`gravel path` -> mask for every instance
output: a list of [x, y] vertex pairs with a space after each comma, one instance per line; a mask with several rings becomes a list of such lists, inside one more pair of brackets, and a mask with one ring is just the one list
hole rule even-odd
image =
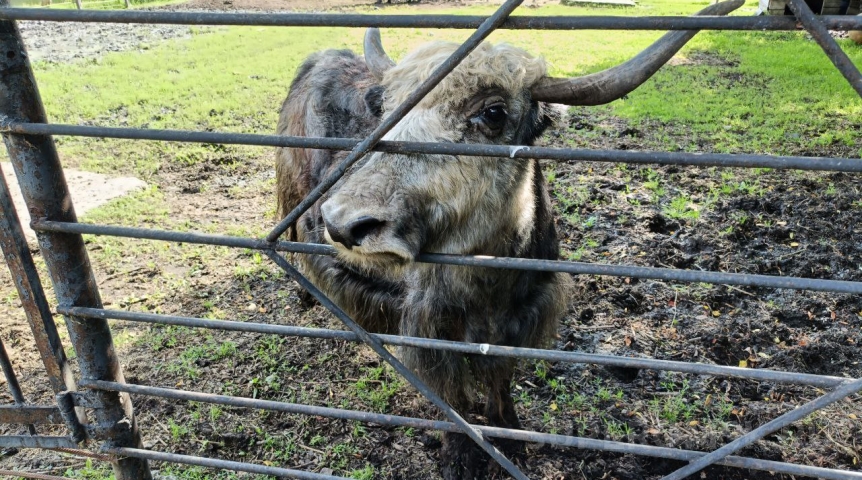
[[187, 38], [191, 36], [193, 28], [199, 31], [203, 28], [178, 25], [111, 24], [99, 23], [71, 23], [36, 21], [21, 21], [19, 26], [32, 61], [44, 61], [62, 63], [80, 59], [101, 58], [104, 53], [131, 50], [145, 50], [164, 40], [176, 38]]

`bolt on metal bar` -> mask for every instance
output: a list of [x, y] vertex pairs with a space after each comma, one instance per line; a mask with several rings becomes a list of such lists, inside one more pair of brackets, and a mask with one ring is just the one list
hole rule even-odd
[[694, 461], [688, 465], [664, 477], [663, 480], [680, 480], [689, 476], [768, 435], [785, 427], [807, 416], [812, 413], [862, 390], [862, 378], [843, 384], [832, 391], [802, 406], [790, 411], [746, 434], [726, 445]]
[[[499, 145], [390, 141], [382, 140], [370, 150], [389, 153], [482, 156], [508, 158], [533, 158], [562, 161], [567, 160], [644, 164], [681, 165], [704, 167], [727, 167], [792, 169], [812, 171], [832, 171], [856, 173], [862, 172], [862, 160], [855, 158], [783, 156], [740, 154], [632, 151], [628, 150], [601, 150]], [[203, 132], [176, 130], [163, 130], [51, 124], [9, 123], [0, 118], [0, 131], [22, 134], [41, 135], [54, 135], [201, 143], [233, 144], [257, 146], [303, 148], [350, 151], [360, 143], [361, 139], [316, 137], [301, 137], [220, 132]]]
[[[802, 278], [765, 275], [686, 270], [626, 265], [613, 265], [565, 261], [467, 255], [422, 253], [416, 258], [416, 262], [537, 271], [553, 271], [575, 274], [612, 276], [684, 282], [694, 282], [754, 287], [777, 288], [857, 294], [862, 293], [862, 282]], [[37, 219], [30, 224], [35, 231], [104, 235], [132, 238], [235, 247], [263, 250], [273, 249], [286, 252], [321, 255], [335, 255], [335, 249], [329, 245], [282, 241], [271, 243], [262, 240], [218, 235], [112, 226], [50, 221]]]
[[788, 4], [791, 10], [814, 39], [821, 47], [833, 64], [846, 79], [857, 93], [862, 97], [862, 74], [830, 34], [828, 28], [816, 18], [810, 7], [802, 0], [790, 0]]
[[[244, 408], [252, 408], [278, 412], [317, 416], [370, 423], [394, 427], [404, 427], [453, 432], [459, 431], [455, 423], [334, 408], [212, 394], [157, 387], [85, 380], [87, 388], [102, 389], [118, 389], [131, 394]], [[478, 425], [471, 425], [485, 435], [496, 438], [540, 443], [589, 450], [597, 450], [662, 458], [680, 461], [691, 461], [704, 456], [704, 452], [603, 440]], [[743, 457], [729, 456], [717, 463], [726, 466], [768, 471], [779, 473], [840, 480], [853, 479], [862, 479], [862, 472], [851, 472]]]
[[[32, 216], [61, 221], [76, 222], [76, 215], [53, 140], [50, 136], [23, 135], [4, 133], [3, 137], [17, 176], [25, 202]], [[16, 24], [12, 21], [0, 20], [0, 72], [0, 114], [14, 121], [23, 122], [48, 123], [29, 61], [29, 57]], [[101, 307], [101, 299], [81, 235], [52, 232], [38, 232], [37, 235], [44, 260], [52, 279], [58, 303], [78, 306]], [[84, 377], [124, 381], [107, 322], [100, 320], [82, 320], [71, 317], [66, 322], [70, 337], [78, 356], [78, 365]], [[127, 395], [100, 391], [105, 408], [94, 410], [93, 417], [109, 443], [115, 446], [140, 446], [141, 442], [131, 403]], [[127, 459], [112, 463], [116, 480], [150, 480], [151, 476], [147, 462], [139, 459]], [[0, 11], [9, 6], [8, 0], [0, 0]], [[55, 445], [62, 447], [76, 447], [72, 441], [72, 445]]]
[[71, 438], [62, 436], [17, 435], [0, 436], [0, 448], [36, 448], [43, 449], [66, 448], [78, 448], [78, 446]]
[[355, 147], [337, 167], [313, 189], [309, 192], [297, 206], [285, 216], [265, 238], [274, 243], [297, 219], [326, 193], [347, 171], [351, 166], [366, 154], [395, 126], [432, 90], [451, 72], [521, 4], [524, 0], [508, 0], [489, 17], [444, 61], [399, 105], [385, 116], [375, 129]]
[[[0, 12], [0, 20], [40, 20], [44, 21], [203, 25], [338, 27], [362, 27], [468, 29], [477, 29], [487, 17], [477, 16], [433, 15], [403, 15], [248, 13], [175, 12], [150, 11], [58, 10], [23, 8], [3, 8]], [[702, 30], [797, 30], [798, 26], [793, 18], [777, 16], [745, 17], [711, 17], [695, 18], [683, 16], [622, 17], [618, 16], [514, 16], [505, 20], [498, 28], [525, 30]], [[862, 29], [862, 20], [857, 17], [833, 15], [822, 17], [827, 29], [842, 31]]]
[[67, 390], [74, 390], [75, 386], [73, 372], [68, 364], [63, 346], [36, 267], [17, 215], [5, 177], [0, 168], [0, 245], [14, 282], [37, 348], [52, 388], [57, 393]]
[[[606, 365], [618, 367], [671, 371], [701, 375], [708, 375], [828, 388], [844, 384], [846, 378], [761, 369], [756, 369], [645, 358], [637, 358], [564, 351], [513, 347], [381, 334], [370, 334], [387, 345], [435, 349], [461, 352], [465, 354], [499, 356], [560, 362]], [[276, 335], [294, 337], [326, 339], [356, 342], [361, 341], [355, 333], [347, 331], [224, 320], [211, 320], [199, 318], [125, 311], [62, 306], [57, 308], [58, 313], [84, 318], [111, 319], [146, 323]]]
[[[264, 250], [265, 254], [287, 273], [294, 280], [351, 330], [368, 346], [414, 387], [418, 391], [456, 424], [461, 432], [469, 437], [516, 480], [528, 480], [521, 470], [479, 433], [453, 408], [435, 392], [431, 389], [399, 360], [383, 346], [381, 341], [367, 332], [321, 291], [290, 264], [279, 254], [272, 250]], [[511, 3], [518, 4], [521, 0], [515, 0]]]
[[0, 423], [13, 424], [63, 424], [64, 421], [60, 412], [56, 406], [28, 405], [20, 405], [12, 406], [4, 405], [0, 407]]
[[[26, 402], [15, 372], [4, 345], [1, 338], [0, 341], [0, 368], [1, 366], [6, 379], [7, 385], [11, 395], [15, 403], [20, 406], [23, 406]], [[36, 435], [36, 430], [34, 424], [28, 424], [27, 427], [31, 435]]]

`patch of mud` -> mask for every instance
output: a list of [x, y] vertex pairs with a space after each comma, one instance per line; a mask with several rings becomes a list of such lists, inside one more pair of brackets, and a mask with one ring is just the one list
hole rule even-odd
[[148, 50], [164, 40], [179, 38], [190, 38], [194, 31], [206, 31], [212, 27], [194, 27], [179, 25], [160, 25], [64, 22], [30, 21], [20, 21], [19, 27], [31, 61], [40, 61], [61, 63], [84, 59], [98, 59], [107, 53], [132, 50]]

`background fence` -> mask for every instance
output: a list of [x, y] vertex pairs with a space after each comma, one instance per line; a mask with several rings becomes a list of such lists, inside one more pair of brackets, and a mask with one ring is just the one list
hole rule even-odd
[[[19, 225], [5, 182], [0, 184], [0, 241], [57, 400], [56, 405], [26, 405], [1, 344], [0, 361], [17, 405], [0, 407], [0, 421], [28, 425], [31, 435], [0, 437], [0, 447], [63, 449], [113, 462], [117, 479], [150, 479], [148, 459], [295, 478], [340, 478], [329, 475], [143, 449], [129, 395], [141, 395], [468, 434], [514, 478], [529, 478], [487, 440], [492, 437], [633, 454], [690, 462], [665, 478], [682, 479], [714, 464], [831, 479], [862, 478], [862, 473], [735, 456], [735, 452], [823, 407], [862, 390], [862, 381], [837, 377], [671, 361], [465, 343], [390, 335], [368, 334], [286, 261], [282, 253], [333, 255], [332, 247], [280, 241], [281, 234], [358, 160], [371, 151], [478, 155], [504, 157], [729, 167], [761, 167], [826, 171], [861, 172], [862, 161], [853, 158], [667, 153], [398, 142], [381, 141], [382, 137], [496, 28], [567, 29], [668, 29], [793, 30], [799, 20], [853, 87], [862, 96], [862, 76], [827, 31], [862, 29], [862, 18], [815, 17], [803, 0], [790, 1], [797, 19], [777, 17], [663, 17], [641, 18], [597, 17], [508, 17], [521, 1], [509, 0], [491, 17], [288, 14], [220, 14], [172, 12], [115, 12], [1, 8], [0, 18], [0, 73], [4, 87], [0, 95], [0, 124], [59, 303], [57, 312], [66, 315], [69, 334], [78, 356], [80, 379], [72, 377], [42, 286]], [[78, 126], [48, 124], [15, 20], [82, 21], [233, 25], [426, 27], [431, 28], [477, 28], [471, 37], [365, 139], [335, 139]], [[475, 354], [598, 364], [772, 381], [831, 389], [828, 393], [759, 427], [710, 453], [469, 424], [385, 349], [384, 344], [431, 348]], [[334, 176], [328, 178], [263, 239], [77, 223], [51, 135], [68, 135], [169, 141], [336, 149], [350, 152]], [[339, 339], [367, 344], [446, 415], [448, 422], [358, 411], [126, 384], [112, 342], [108, 319], [298, 337]], [[350, 331], [318, 329], [140, 313], [103, 309], [81, 234], [106, 235], [255, 249], [264, 253], [343, 322]], [[445, 264], [660, 279], [677, 281], [814, 290], [861, 294], [862, 282], [856, 282], [540, 260], [423, 253], [417, 261]], [[66, 436], [38, 436], [36, 424], [66, 424]], [[98, 442], [99, 452], [77, 450], [83, 440]]]

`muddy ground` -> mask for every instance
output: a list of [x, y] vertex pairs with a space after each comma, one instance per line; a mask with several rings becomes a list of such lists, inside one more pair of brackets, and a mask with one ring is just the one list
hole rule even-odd
[[[587, 162], [545, 162], [545, 174], [551, 179], [564, 258], [581, 261], [862, 281], [862, 242], [858, 241], [862, 194], [857, 176], [845, 174], [623, 165]], [[862, 376], [859, 347], [862, 337], [862, 299], [850, 295], [770, 289], [671, 283], [627, 278], [578, 276], [569, 311], [562, 322], [555, 349], [783, 370], [856, 378]], [[517, 372], [513, 392], [525, 429], [695, 450], [713, 449], [823, 393], [815, 388], [650, 371], [612, 369], [600, 366], [524, 362]], [[365, 348], [342, 342], [276, 338], [257, 335], [116, 323], [114, 330], [127, 382], [431, 418], [440, 415]], [[363, 478], [438, 478], [439, 437], [435, 433], [326, 419], [134, 397], [146, 448], [247, 461]], [[106, 307], [278, 324], [342, 328], [321, 306], [306, 307], [300, 300], [296, 286], [254, 253], [141, 242], [117, 261], [105, 253], [114, 244], [90, 240], [94, 265]], [[239, 227], [262, 232], [272, 225], [272, 152], [240, 159], [231, 147], [214, 146], [206, 160], [189, 167], [165, 159], [154, 181], [163, 188], [169, 225], [225, 233]], [[742, 452], [760, 458], [859, 471], [862, 458], [862, 407], [858, 395], [768, 437]], [[544, 141], [548, 145], [617, 149], [710, 151], [711, 145], [677, 124], [633, 125], [598, 108], [574, 110]], [[679, 462], [531, 444], [517, 461], [532, 479], [656, 479], [681, 466]], [[52, 401], [8, 277], [3, 273], [2, 334], [30, 401]], [[6, 451], [0, 467], [80, 476], [82, 459], [38, 451]], [[764, 472], [711, 468], [699, 476], [711, 479], [790, 479]], [[829, 145], [789, 153], [808, 155], [859, 156], [847, 146]], [[722, 67], [732, 78], [735, 65], [703, 54], [689, 56]], [[176, 475], [166, 466], [155, 464], [163, 476]], [[4, 425], [0, 433], [20, 431]], [[683, 61], [667, 68], [688, 68]], [[861, 122], [845, 127], [862, 130]]]

